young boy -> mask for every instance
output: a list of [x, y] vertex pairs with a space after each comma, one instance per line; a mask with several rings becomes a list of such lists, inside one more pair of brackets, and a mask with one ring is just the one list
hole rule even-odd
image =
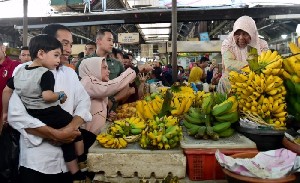
[[[47, 125], [57, 129], [64, 127], [73, 119], [72, 115], [62, 109], [59, 104], [65, 102], [67, 98], [66, 94], [62, 91], [58, 92], [54, 92], [54, 86], [55, 82], [53, 73], [50, 70], [56, 69], [60, 63], [60, 57], [62, 53], [62, 44], [55, 38], [48, 35], [39, 35], [31, 39], [29, 46], [30, 55], [33, 60], [32, 64], [23, 66], [16, 72], [14, 77], [9, 80], [6, 87], [3, 92], [3, 119], [7, 120], [8, 103], [14, 89], [20, 97], [29, 114], [45, 123]], [[75, 139], [73, 143], [68, 144], [64, 144], [61, 146], [66, 164], [73, 177], [74, 182], [78, 181], [85, 180], [85, 175], [79, 168], [81, 165], [83, 169], [86, 158], [84, 153], [82, 137], [80, 136]], [[77, 164], [77, 155], [78, 157], [79, 167]]]

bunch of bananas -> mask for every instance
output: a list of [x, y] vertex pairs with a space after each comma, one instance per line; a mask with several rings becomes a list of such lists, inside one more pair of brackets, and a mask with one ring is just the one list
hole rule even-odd
[[187, 112], [193, 103], [195, 96], [193, 93], [187, 92], [181, 92], [177, 93], [173, 93], [173, 96], [170, 107], [172, 108], [171, 113], [172, 115], [177, 116], [181, 115]]
[[154, 99], [150, 101], [142, 100], [138, 100], [136, 103], [137, 116], [141, 118], [146, 120], [147, 119], [154, 119], [155, 116], [159, 114], [162, 108], [163, 102], [162, 96], [156, 95]]
[[[202, 108], [190, 108], [188, 114], [185, 114], [183, 123], [187, 130], [188, 135], [193, 136], [197, 139], [210, 139], [217, 140], [221, 137], [227, 137], [231, 136], [235, 131], [230, 127], [231, 123], [235, 122], [239, 119], [237, 110], [238, 106], [238, 103], [235, 97], [236, 96], [232, 96], [218, 104], [215, 105], [211, 97], [205, 98], [210, 101], [203, 100]], [[206, 108], [210, 107], [206, 103], [213, 106], [211, 111], [203, 110], [204, 106]], [[211, 126], [211, 121], [216, 121], [211, 118], [213, 117], [218, 121]]]
[[284, 59], [283, 63], [283, 67], [285, 71], [283, 73], [284, 79], [285, 77], [284, 83], [287, 89], [287, 94], [286, 98], [287, 104], [287, 109], [289, 113], [290, 114], [294, 116], [295, 116], [298, 121], [300, 120], [300, 105], [298, 101], [299, 101], [300, 95], [300, 48], [295, 45], [294, 43], [290, 43], [289, 45], [290, 49], [293, 54], [293, 55]]
[[115, 113], [116, 111], [116, 118], [115, 118], [116, 120], [121, 119], [128, 118], [135, 115], [136, 113], [136, 102], [131, 102], [133, 103], [126, 103], [117, 107]]
[[279, 75], [283, 72], [282, 65], [283, 59], [281, 58], [281, 54], [280, 56], [277, 51], [266, 50], [268, 51], [263, 51], [262, 50], [261, 55], [258, 56], [258, 64], [261, 69], [261, 72], [265, 74], [266, 76], [271, 75], [275, 76]]
[[172, 116], [168, 116], [168, 117], [165, 116], [161, 118], [156, 117], [155, 119], [149, 119], [148, 121], [148, 125], [142, 132], [141, 138], [140, 141], [140, 145], [142, 148], [153, 149], [166, 149], [174, 148], [179, 145], [179, 143], [182, 137], [182, 128], [178, 125], [179, 121], [178, 118]]
[[206, 93], [203, 91], [197, 91], [195, 94], [195, 98], [192, 106], [198, 108], [196, 107], [201, 107], [203, 101], [203, 97], [204, 98], [209, 95], [210, 95], [210, 93]]
[[102, 146], [106, 148], [118, 148], [116, 149], [126, 148], [128, 143], [126, 142], [124, 138], [120, 137], [119, 138], [107, 133], [103, 133], [99, 134], [96, 138], [96, 139], [100, 144]]
[[253, 71], [239, 73], [235, 71], [231, 71], [229, 74], [229, 78], [231, 85], [231, 91], [237, 95], [238, 99], [238, 103], [240, 107], [240, 111], [251, 112], [258, 115], [270, 124], [274, 124], [275, 128], [285, 126], [286, 118], [287, 116], [285, 99], [286, 91], [283, 81], [280, 76], [275, 75], [279, 73], [267, 75], [263, 73], [258, 74]]
[[108, 129], [109, 134], [110, 134], [114, 136], [119, 136], [124, 137], [132, 135], [137, 135], [141, 133], [142, 131], [146, 126], [146, 122], [142, 119], [138, 117], [133, 117], [124, 119], [120, 120], [117, 120], [113, 122], [113, 123]]

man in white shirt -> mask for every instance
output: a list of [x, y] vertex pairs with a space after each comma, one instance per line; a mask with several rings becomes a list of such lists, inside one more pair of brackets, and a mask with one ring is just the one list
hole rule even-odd
[[[55, 78], [55, 91], [64, 91], [68, 97], [65, 103], [61, 105], [63, 109], [73, 115], [73, 120], [69, 125], [62, 129], [54, 129], [45, 125], [45, 124], [29, 115], [17, 94], [14, 92], [10, 99], [8, 115], [8, 121], [10, 125], [21, 133], [20, 140], [20, 158], [19, 163], [20, 179], [21, 183], [71, 183], [72, 180], [68, 173], [60, 146], [52, 145], [59, 143], [68, 143], [74, 140], [80, 133], [77, 129], [86, 121], [90, 121], [92, 117], [90, 113], [90, 98], [81, 84], [76, 73], [71, 68], [64, 66], [60, 66], [58, 69], [53, 71]], [[63, 44], [63, 53], [61, 59], [63, 61], [68, 58], [71, 53], [72, 41], [73, 43], [72, 35], [69, 29], [62, 25], [56, 24], [50, 24], [43, 29], [43, 33], [54, 36]]]

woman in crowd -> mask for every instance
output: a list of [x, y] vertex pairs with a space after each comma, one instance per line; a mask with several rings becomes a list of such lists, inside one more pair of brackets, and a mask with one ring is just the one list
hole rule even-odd
[[196, 82], [201, 82], [201, 79], [203, 74], [203, 70], [201, 68], [196, 66], [195, 68], [194, 66], [191, 70], [188, 80], [189, 84], [191, 82], [198, 83]]
[[244, 67], [248, 65], [247, 58], [247, 47], [250, 46], [257, 49], [258, 55], [260, 55], [261, 51], [269, 49], [268, 48], [267, 42], [259, 38], [258, 37], [258, 33], [257, 28], [255, 22], [251, 17], [247, 16], [242, 16], [234, 22], [233, 30], [223, 42], [221, 49], [222, 58], [223, 72], [217, 88], [217, 91], [224, 93], [229, 93], [231, 87], [228, 76], [230, 71], [234, 70], [239, 71]]
[[134, 70], [130, 68], [126, 69], [120, 76], [112, 80], [109, 80], [109, 75], [110, 71], [108, 70], [108, 66], [104, 57], [92, 57], [83, 59], [79, 67], [79, 75], [82, 79], [81, 78], [81, 82], [89, 95], [91, 99], [91, 106], [92, 122], [86, 123], [85, 128], [87, 130], [94, 133], [96, 135], [98, 135], [105, 124], [107, 116], [107, 112], [108, 96], [113, 95], [121, 90], [126, 87], [130, 83], [134, 81], [136, 74]]

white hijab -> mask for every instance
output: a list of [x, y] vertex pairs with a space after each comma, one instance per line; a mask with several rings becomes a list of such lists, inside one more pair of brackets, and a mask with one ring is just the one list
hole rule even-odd
[[259, 56], [261, 52], [261, 51], [267, 49], [268, 49], [267, 43], [263, 40], [262, 40], [258, 37], [258, 33], [257, 28], [255, 22], [251, 17], [247, 16], [242, 16], [235, 21], [233, 28], [233, 30], [223, 42], [222, 45], [221, 52], [222, 54], [227, 51], [229, 50], [231, 52], [236, 56], [236, 60], [242, 61], [246, 61], [247, 57], [247, 47], [245, 48], [239, 48], [234, 39], [234, 33], [239, 29], [240, 29], [246, 32], [250, 35], [251, 39], [250, 43], [248, 45], [257, 49]]
[[78, 72], [80, 77], [83, 78], [85, 76], [91, 76], [96, 78], [101, 81], [102, 79], [101, 72], [101, 68], [103, 60], [105, 60], [105, 57], [91, 57], [82, 60], [79, 66]]

